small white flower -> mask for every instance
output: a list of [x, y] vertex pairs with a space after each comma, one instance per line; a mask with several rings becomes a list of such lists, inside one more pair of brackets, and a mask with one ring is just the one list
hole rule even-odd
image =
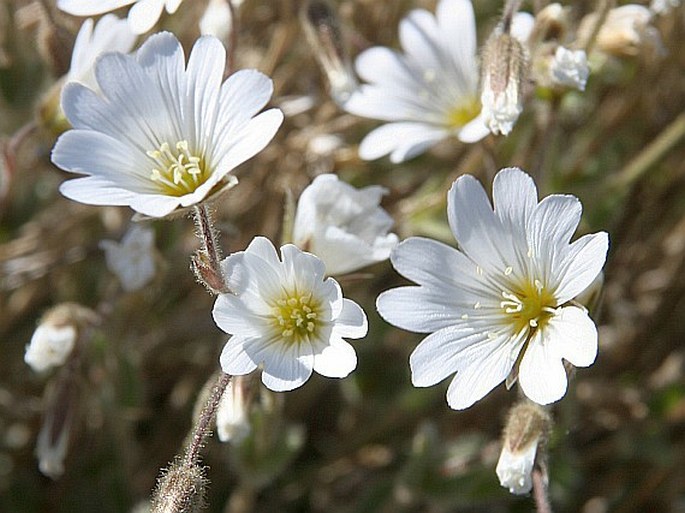
[[510, 493], [515, 494], [527, 494], [532, 488], [532, 473], [538, 445], [537, 439], [519, 451], [512, 452], [509, 447], [505, 445], [502, 449], [496, 468], [496, 473], [502, 486], [509, 489]]
[[586, 83], [590, 72], [585, 51], [581, 50], [570, 50], [560, 46], [556, 50], [554, 58], [552, 61], [550, 70], [551, 76], [554, 82], [560, 85], [575, 88], [582, 91], [585, 89]]
[[313, 253], [323, 260], [326, 266], [326, 273], [330, 275], [345, 274], [388, 258], [392, 249], [398, 242], [397, 235], [388, 232], [393, 224], [393, 219], [379, 206], [382, 197], [387, 191], [378, 185], [357, 189], [339, 180], [337, 176], [332, 174], [324, 174], [316, 177], [310, 186], [303, 191], [299, 199], [295, 219], [293, 238], [296, 245]]
[[439, 141], [451, 135], [466, 143], [476, 142], [486, 136], [488, 131], [480, 115], [481, 108], [478, 97], [479, 75], [476, 54], [476, 29], [473, 9], [470, 0], [442, 0], [438, 3], [435, 15], [423, 9], [414, 10], [400, 22], [400, 40], [404, 54], [385, 47], [373, 47], [360, 54], [355, 62], [357, 72], [368, 84], [361, 85], [344, 106], [347, 111], [357, 115], [390, 122], [370, 132], [361, 143], [359, 150], [361, 158], [371, 160], [390, 154], [391, 161], [397, 163], [418, 155]]
[[270, 240], [257, 236], [245, 250], [227, 257], [222, 263], [228, 287], [232, 292], [218, 296], [213, 312], [215, 321], [220, 328], [231, 335], [222, 352], [220, 360], [223, 371], [231, 375], [246, 375], [263, 364], [262, 381], [267, 388], [276, 391], [287, 391], [297, 388], [306, 382], [314, 371], [326, 377], [345, 377], [356, 368], [357, 361], [354, 349], [343, 338], [363, 338], [367, 332], [367, 319], [362, 309], [354, 302], [344, 298], [337, 282], [331, 278], [325, 278], [325, 265], [316, 256], [302, 251], [290, 244], [281, 247], [281, 260]]
[[159, 19], [164, 8], [170, 14], [174, 14], [183, 0], [57, 0], [57, 7], [66, 13], [77, 16], [93, 16], [109, 12], [134, 3], [128, 13], [128, 23], [132, 31], [136, 34], [142, 34], [150, 30]]
[[216, 37], [226, 44], [228, 43], [233, 27], [232, 15], [230, 7], [227, 0], [210, 0], [204, 13], [199, 23], [200, 31], [202, 35], [211, 35]]
[[99, 246], [105, 253], [105, 257], [108, 269], [117, 276], [122, 286], [125, 291], [134, 291], [140, 289], [154, 277], [155, 271], [154, 244], [154, 231], [150, 228], [139, 225], [133, 225], [124, 236], [121, 243], [109, 240], [102, 240]]
[[536, 187], [529, 175], [514, 167], [497, 173], [493, 185], [494, 211], [483, 188], [473, 176], [465, 175], [456, 180], [448, 194], [448, 214], [450, 226], [458, 242], [459, 250], [429, 239], [414, 237], [399, 244], [391, 253], [391, 261], [398, 273], [419, 284], [383, 292], [377, 300], [378, 312], [390, 323], [407, 330], [431, 334], [420, 343], [410, 357], [413, 385], [421, 387], [434, 385], [456, 372], [447, 392], [448, 404], [455, 409], [468, 408], [518, 369], [519, 384], [527, 397], [539, 404], [553, 403], [566, 393], [567, 379], [562, 359], [581, 367], [592, 365], [597, 354], [597, 329], [585, 310], [571, 301], [592, 283], [604, 264], [608, 247], [608, 235], [603, 232], [584, 236], [570, 244], [571, 238], [579, 222], [582, 208], [578, 198], [568, 195], [551, 195], [539, 202]]
[[106, 52], [118, 52], [127, 53], [131, 51], [135, 43], [136, 37], [131, 31], [126, 21], [110, 14], [103, 16], [95, 25], [92, 19], [87, 19], [82, 25], [76, 38], [73, 49], [70, 69], [67, 75], [66, 82], [77, 81], [94, 90], [98, 89], [94, 71], [96, 60], [100, 55]]
[[77, 336], [77, 331], [74, 325], [70, 324], [57, 325], [49, 322], [44, 322], [39, 325], [35, 331], [27, 348], [24, 358], [25, 362], [36, 372], [42, 372], [52, 368], [60, 366], [64, 364], [74, 348]]
[[160, 33], [150, 37], [134, 56], [117, 53], [104, 54], [98, 61], [95, 72], [101, 95], [78, 83], [66, 84], [62, 97], [63, 110], [74, 129], [62, 134], [53, 149], [52, 161], [63, 170], [89, 175], [64, 182], [59, 189], [67, 198], [93, 205], [126, 205], [143, 214], [154, 217], [163, 217], [178, 208], [195, 205], [224, 187], [232, 170], [262, 150], [275, 134], [283, 119], [282, 113], [276, 108], [257, 114], [269, 100], [273, 86], [269, 78], [255, 70], [239, 70], [221, 84], [225, 62], [225, 48], [215, 37], [204, 36], [195, 43], [186, 68], [182, 46], [171, 33]]
[[246, 400], [245, 379], [243, 376], [234, 376], [226, 387], [218, 408], [216, 421], [217, 427], [217, 434], [220, 441], [239, 444], [249, 435], [251, 428], [249, 417], [248, 405]]

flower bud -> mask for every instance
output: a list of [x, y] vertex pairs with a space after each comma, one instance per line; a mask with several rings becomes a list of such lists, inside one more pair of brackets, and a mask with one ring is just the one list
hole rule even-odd
[[217, 416], [216, 420], [217, 428], [217, 434], [220, 441], [239, 444], [250, 434], [251, 428], [249, 416], [250, 406], [252, 401], [249, 386], [252, 379], [251, 376], [234, 376], [229, 383], [223, 395], [217, 411]]
[[523, 86], [528, 75], [528, 61], [526, 52], [521, 42], [511, 34], [505, 32], [499, 27], [493, 33], [488, 40], [483, 51], [483, 71], [481, 101], [483, 114], [485, 123], [493, 134], [509, 134], [522, 110]]
[[558, 46], [550, 66], [550, 73], [552, 81], [556, 84], [577, 89], [581, 91], [585, 89], [586, 83], [590, 72], [585, 51], [581, 50], [570, 50], [562, 46]]
[[[644, 6], [633, 4], [629, 4], [609, 10], [604, 22], [595, 37], [595, 45], [598, 50], [613, 55], [621, 57], [638, 55], [643, 47], [650, 46], [658, 50], [662, 50], [662, 44], [658, 32], [651, 24], [652, 12]], [[594, 30], [599, 16], [596, 12], [586, 16], [581, 22], [578, 32], [578, 37], [581, 41], [590, 38]]]
[[198, 512], [206, 507], [206, 501], [205, 497], [207, 481], [202, 468], [195, 463], [180, 462], [176, 461], [169, 467], [159, 479], [158, 485], [153, 495], [151, 513], [191, 513]]
[[210, 0], [203, 15], [199, 23], [200, 31], [202, 35], [211, 35], [217, 37], [226, 46], [230, 40], [233, 28], [233, 24], [231, 8], [227, 0]]
[[358, 85], [351, 67], [348, 51], [345, 45], [339, 21], [333, 7], [325, 0], [310, 0], [303, 8], [301, 18], [306, 35], [315, 55], [329, 82], [331, 96], [336, 103], [341, 106], [345, 104]]
[[567, 32], [569, 24], [569, 7], [564, 7], [558, 3], [552, 3], [540, 10], [535, 17], [534, 27], [531, 36], [531, 40], [537, 43], [548, 41], [563, 41]]
[[94, 312], [79, 305], [71, 303], [63, 303], [48, 311], [43, 317], [26, 348], [25, 361], [35, 372], [42, 372], [63, 365], [67, 360], [74, 349], [80, 329], [86, 324], [97, 322], [97, 316]]
[[532, 488], [532, 474], [536, 459], [540, 462], [544, 457], [544, 452], [551, 424], [551, 417], [537, 404], [530, 402], [523, 402], [515, 405], [510, 411], [503, 435], [503, 445], [501, 454], [496, 467], [496, 472], [502, 486], [509, 489], [511, 494], [527, 494]]
[[39, 470], [45, 475], [53, 479], [59, 478], [64, 472], [64, 463], [70, 439], [73, 424], [78, 412], [80, 402], [81, 390], [78, 376], [73, 369], [66, 368], [62, 372], [55, 383], [47, 388], [45, 396], [45, 410], [41, 429], [39, 433], [36, 445], [36, 453], [39, 463]]

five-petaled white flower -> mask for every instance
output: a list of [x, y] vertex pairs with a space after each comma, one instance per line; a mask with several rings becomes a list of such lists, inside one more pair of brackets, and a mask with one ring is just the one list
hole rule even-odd
[[66, 77], [66, 82], [77, 81], [92, 89], [97, 90], [97, 84], [94, 71], [96, 59], [105, 52], [118, 52], [127, 53], [132, 50], [137, 37], [132, 33], [126, 21], [118, 18], [113, 14], [104, 15], [95, 25], [93, 19], [88, 19], [84, 21], [75, 40], [69, 72]]
[[481, 108], [478, 91], [479, 75], [476, 53], [476, 30], [473, 8], [469, 0], [440, 0], [435, 15], [423, 9], [414, 10], [400, 22], [399, 35], [404, 54], [385, 47], [373, 47], [360, 54], [355, 63], [358, 74], [367, 82], [354, 93], [345, 105], [345, 110], [357, 115], [391, 122], [370, 132], [361, 143], [359, 150], [361, 158], [371, 160], [389, 154], [392, 162], [399, 163], [419, 154], [439, 141], [451, 135], [456, 135], [460, 141], [469, 143], [478, 141], [489, 133], [480, 115]]
[[314, 371], [326, 377], [345, 377], [356, 368], [357, 361], [354, 349], [343, 338], [363, 338], [368, 328], [365, 313], [356, 303], [343, 297], [338, 283], [333, 278], [325, 278], [325, 267], [322, 261], [290, 244], [281, 247], [281, 260], [270, 240], [257, 236], [246, 249], [224, 259], [222, 266], [230, 293], [222, 294], [217, 298], [213, 312], [215, 321], [220, 328], [231, 335], [222, 352], [220, 360], [223, 371], [232, 375], [246, 375], [263, 364], [262, 381], [272, 391], [286, 391], [294, 389], [305, 383]]
[[124, 291], [134, 291], [139, 289], [149, 282], [154, 276], [155, 272], [154, 231], [150, 228], [139, 225], [133, 225], [123, 237], [121, 243], [110, 240], [102, 240], [99, 245], [105, 253], [107, 266], [118, 278]]
[[168, 215], [179, 207], [193, 206], [224, 187], [232, 170], [262, 150], [273, 137], [284, 117], [277, 108], [257, 114], [269, 100], [273, 86], [269, 78], [255, 70], [239, 70], [221, 84], [225, 62], [225, 48], [215, 37], [204, 36], [195, 43], [186, 70], [183, 50], [177, 39], [169, 32], [150, 36], [134, 56], [117, 53], [106, 54], [97, 61], [96, 75], [101, 95], [78, 83], [67, 84], [62, 95], [62, 107], [73, 129], [62, 135], [54, 147], [52, 161], [63, 170], [90, 175], [64, 182], [59, 190], [70, 199], [93, 205], [126, 205], [143, 214], [155, 217]]
[[583, 208], [578, 199], [570, 195], [551, 195], [538, 202], [537, 190], [531, 177], [516, 167], [498, 172], [493, 184], [493, 209], [483, 188], [473, 176], [465, 175], [455, 181], [448, 195], [448, 221], [458, 243], [459, 250], [429, 239], [413, 237], [398, 245], [391, 254], [391, 262], [399, 273], [418, 284], [386, 291], [377, 300], [378, 311], [387, 321], [403, 329], [430, 334], [415, 349], [410, 358], [413, 385], [421, 387], [434, 385], [456, 372], [447, 392], [448, 404], [455, 409], [468, 408], [509, 376], [516, 376], [525, 395], [539, 404], [553, 403], [566, 393], [567, 379], [562, 359], [580, 367], [592, 365], [597, 354], [597, 329], [584, 308], [572, 301], [588, 287], [603, 267], [608, 247], [608, 235], [604, 232], [584, 236], [570, 244]]
[[136, 34], [142, 34], [150, 30], [159, 19], [164, 8], [170, 14], [174, 14], [183, 0], [57, 0], [57, 7], [66, 13], [77, 16], [94, 16], [115, 10], [128, 5], [134, 4], [129, 11], [128, 18], [128, 23], [132, 31]]
[[316, 177], [310, 186], [303, 191], [298, 202], [293, 233], [294, 243], [299, 247], [313, 253], [323, 260], [326, 266], [326, 274], [333, 275], [348, 273], [388, 258], [392, 249], [398, 242], [397, 235], [388, 232], [394, 221], [379, 205], [386, 190], [378, 185], [357, 189], [339, 180], [337, 176], [332, 174], [325, 174]]

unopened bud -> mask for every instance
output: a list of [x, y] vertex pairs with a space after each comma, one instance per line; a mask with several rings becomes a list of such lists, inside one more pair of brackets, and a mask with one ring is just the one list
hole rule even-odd
[[71, 126], [64, 113], [61, 107], [61, 95], [62, 89], [65, 83], [65, 78], [59, 80], [49, 88], [40, 99], [37, 111], [37, 123], [41, 129], [52, 137], [56, 137], [70, 128]]
[[181, 463], [177, 461], [170, 466], [159, 479], [157, 487], [153, 495], [151, 513], [194, 513], [206, 508], [206, 501], [205, 497], [207, 482], [202, 468], [195, 463]]
[[216, 295], [228, 292], [223, 276], [219, 270], [212, 265], [206, 252], [198, 249], [191, 257], [191, 269], [195, 275], [198, 282], [205, 286], [210, 293]]
[[249, 415], [252, 396], [249, 389], [252, 380], [251, 376], [234, 376], [229, 383], [223, 395], [217, 411], [217, 416], [216, 420], [217, 428], [217, 434], [220, 441], [239, 444], [250, 434], [251, 428]]
[[544, 460], [544, 453], [551, 425], [551, 416], [538, 405], [531, 402], [517, 403], [510, 411], [503, 435], [503, 445], [499, 460], [496, 467], [496, 472], [502, 486], [509, 489], [511, 494], [527, 494], [532, 488], [532, 474], [536, 459], [539, 461]]
[[97, 314], [82, 306], [72, 303], [63, 303], [48, 311], [43, 317], [33, 335], [31, 340], [26, 349], [24, 360], [35, 372], [42, 372], [63, 365], [67, 360], [74, 349], [81, 328], [88, 324], [97, 323]]
[[556, 84], [577, 89], [583, 91], [586, 85], [590, 70], [587, 61], [587, 57], [585, 51], [581, 50], [572, 50], [559, 46], [556, 51], [551, 63], [550, 70], [551, 79]]
[[45, 399], [45, 410], [41, 429], [39, 433], [36, 445], [36, 453], [39, 463], [39, 470], [45, 475], [53, 479], [59, 478], [64, 472], [64, 461], [67, 453], [72, 427], [78, 412], [81, 388], [78, 380], [79, 376], [71, 369], [67, 368], [63, 370], [56, 382], [46, 390]]
[[[639, 54], [642, 48], [650, 46], [654, 49], [662, 51], [663, 47], [658, 31], [651, 25], [652, 13], [649, 9], [641, 5], [629, 4], [610, 10], [595, 37], [594, 43], [596, 48], [601, 51], [616, 56], [634, 56]], [[578, 36], [580, 40], [588, 40], [594, 31], [599, 18], [597, 12], [584, 17], [579, 27]]]
[[509, 33], [503, 32], [501, 28], [497, 28], [487, 41], [483, 53], [483, 73], [481, 98], [482, 108], [485, 123], [493, 134], [502, 134], [507, 135], [512, 129], [522, 110], [523, 93], [522, 89], [528, 74], [528, 64], [526, 52], [520, 41]]
[[358, 85], [352, 70], [348, 52], [346, 48], [337, 14], [328, 1], [324, 0], [309, 0], [303, 7], [301, 18], [306, 35], [315, 55], [329, 82], [331, 98], [339, 105], [344, 105]]
[[202, 35], [211, 35], [216, 37], [227, 46], [233, 29], [233, 24], [231, 8], [227, 0], [210, 0], [202, 17], [199, 23], [200, 31]]
[[564, 7], [558, 3], [552, 3], [540, 10], [535, 17], [533, 31], [531, 35], [531, 40], [537, 43], [549, 41], [563, 41], [567, 32], [569, 24], [569, 7]]

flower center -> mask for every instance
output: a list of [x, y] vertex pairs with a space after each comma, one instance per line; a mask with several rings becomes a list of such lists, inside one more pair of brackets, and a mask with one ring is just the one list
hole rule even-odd
[[272, 311], [274, 328], [281, 333], [284, 340], [287, 344], [299, 343], [311, 336], [316, 336], [322, 324], [320, 316], [321, 312], [321, 304], [309, 294], [286, 293], [284, 296], [276, 301]]
[[191, 153], [187, 141], [183, 140], [176, 143], [173, 148], [166, 142], [162, 143], [157, 150], [148, 151], [147, 155], [154, 161], [155, 165], [151, 172], [150, 179], [158, 184], [165, 195], [180, 196], [194, 192], [201, 184], [205, 182], [209, 174], [206, 169], [204, 159]]
[[518, 333], [525, 329], [532, 329], [543, 328], [553, 314], [556, 303], [554, 295], [537, 279], [532, 282], [526, 282], [515, 288], [515, 292], [509, 291], [502, 291], [502, 296], [503, 300], [500, 303], [500, 307], [506, 316], [509, 322], [513, 323], [515, 327], [515, 331]]
[[465, 125], [477, 117], [480, 112], [481, 108], [480, 102], [477, 99], [473, 98], [462, 102], [448, 111], [445, 122], [448, 127], [456, 129], [462, 128]]

